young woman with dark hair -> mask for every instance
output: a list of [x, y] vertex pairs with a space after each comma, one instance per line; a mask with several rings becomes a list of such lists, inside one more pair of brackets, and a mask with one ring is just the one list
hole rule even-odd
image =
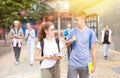
[[[59, 50], [60, 48], [60, 52], [62, 50], [63, 46], [63, 45], [60, 39], [59, 38], [59, 43], [57, 46], [56, 39], [54, 36], [54, 32], [55, 28], [53, 23], [51, 22], [44, 22], [46, 23], [42, 24], [42, 26], [39, 31], [38, 38], [40, 42], [38, 42], [37, 47], [35, 53], [35, 60], [37, 61], [41, 61], [41, 78], [60, 78], [60, 65], [59, 61], [60, 62], [59, 60], [61, 59], [59, 55]], [[41, 47], [40, 43], [43, 39], [44, 43], [44, 46], [42, 51], [42, 45]], [[59, 49], [58, 49], [58, 45], [59, 45]], [[41, 55], [42, 53], [43, 51], [43, 55]]]

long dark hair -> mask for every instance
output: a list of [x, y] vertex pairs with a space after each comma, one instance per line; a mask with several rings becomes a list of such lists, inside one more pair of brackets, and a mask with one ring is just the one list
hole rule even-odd
[[46, 37], [45, 29], [46, 30], [48, 30], [49, 29], [52, 24], [53, 26], [53, 23], [51, 22], [43, 22], [45, 23], [41, 24], [41, 28], [39, 29], [38, 38], [39, 42], [40, 41]]

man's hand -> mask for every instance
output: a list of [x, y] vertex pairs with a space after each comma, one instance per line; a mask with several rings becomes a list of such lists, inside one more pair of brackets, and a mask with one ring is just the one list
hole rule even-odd
[[72, 39], [72, 41], [76, 41], [77, 40], [77, 36], [73, 36]]

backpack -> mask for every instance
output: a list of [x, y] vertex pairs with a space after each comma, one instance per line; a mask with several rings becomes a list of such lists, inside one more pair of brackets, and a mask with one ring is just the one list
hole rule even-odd
[[63, 36], [68, 36], [68, 30], [66, 28], [63, 33]]
[[[91, 50], [91, 43], [92, 35], [92, 31], [90, 29], [89, 36], [89, 50]], [[73, 34], [76, 35], [77, 35], [77, 28], [74, 28], [73, 30]], [[72, 46], [71, 48], [71, 52], [75, 44], [75, 40], [70, 46]]]
[[[44, 45], [44, 41], [43, 38], [40, 42], [41, 50], [41, 56], [45, 55], [43, 53]], [[55, 38], [56, 43], [58, 47], [58, 51], [60, 52], [59, 39], [60, 38]], [[42, 61], [41, 59], [40, 63], [40, 65]]]
[[20, 28], [17, 29], [17, 33], [14, 28], [13, 29], [15, 33], [15, 34], [19, 34], [19, 32]]

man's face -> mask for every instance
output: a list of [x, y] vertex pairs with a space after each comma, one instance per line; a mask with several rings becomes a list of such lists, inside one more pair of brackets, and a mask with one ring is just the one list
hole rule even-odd
[[77, 26], [82, 26], [85, 21], [84, 22], [83, 17], [76, 17], [74, 22], [76, 25]]

